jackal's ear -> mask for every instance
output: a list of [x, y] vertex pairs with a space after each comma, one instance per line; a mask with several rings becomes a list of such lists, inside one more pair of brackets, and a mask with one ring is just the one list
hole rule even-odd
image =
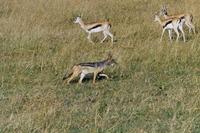
[[110, 51], [108, 54], [108, 55], [107, 59], [110, 60], [112, 59], [112, 55]]

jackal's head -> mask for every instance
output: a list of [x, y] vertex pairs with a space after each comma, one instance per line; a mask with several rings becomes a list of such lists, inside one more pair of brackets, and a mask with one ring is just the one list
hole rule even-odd
[[116, 61], [115, 58], [114, 60], [111, 53], [109, 53], [106, 61], [106, 65], [113, 66], [118, 63]]

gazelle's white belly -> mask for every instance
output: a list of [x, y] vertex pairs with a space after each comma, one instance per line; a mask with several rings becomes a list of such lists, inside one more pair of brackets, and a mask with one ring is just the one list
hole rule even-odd
[[166, 27], [166, 29], [173, 29], [174, 26], [172, 24], [168, 24]]
[[98, 27], [89, 31], [90, 32], [100, 32], [104, 30], [104, 28], [102, 27]]

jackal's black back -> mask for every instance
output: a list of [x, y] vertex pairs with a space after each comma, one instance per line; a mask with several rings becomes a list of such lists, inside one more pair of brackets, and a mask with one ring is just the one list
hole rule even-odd
[[81, 63], [77, 65], [92, 67], [100, 67], [104, 65], [105, 63], [105, 61], [102, 61], [98, 62], [93, 62]]

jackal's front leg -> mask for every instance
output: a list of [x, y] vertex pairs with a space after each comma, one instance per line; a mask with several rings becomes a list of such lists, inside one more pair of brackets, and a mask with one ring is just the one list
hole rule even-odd
[[101, 76], [106, 77], [106, 79], [109, 79], [109, 76], [105, 74], [102, 73], [98, 75]]
[[94, 73], [93, 82], [93, 84], [95, 84], [95, 80], [96, 80], [97, 73]]

